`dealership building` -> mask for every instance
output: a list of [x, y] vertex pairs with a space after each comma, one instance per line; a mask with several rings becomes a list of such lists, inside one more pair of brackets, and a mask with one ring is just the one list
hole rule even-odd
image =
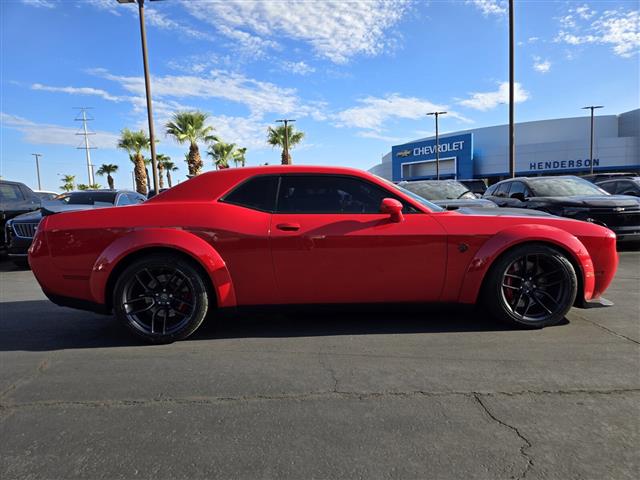
[[[590, 116], [519, 123], [515, 125], [516, 153], [516, 175], [521, 176], [530, 176], [589, 173], [591, 162], [589, 158], [590, 138]], [[443, 134], [439, 138], [439, 162], [440, 178], [456, 178], [460, 179], [483, 178], [493, 182], [509, 175], [509, 125], [501, 125]], [[593, 166], [595, 172], [640, 171], [640, 108], [617, 115], [604, 115], [595, 117]], [[390, 152], [383, 156], [381, 163], [371, 168], [371, 172], [393, 181], [427, 179], [436, 177], [436, 142], [434, 136], [393, 146]]]

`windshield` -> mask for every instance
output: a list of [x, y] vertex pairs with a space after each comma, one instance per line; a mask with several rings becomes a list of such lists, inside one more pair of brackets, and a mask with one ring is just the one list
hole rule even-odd
[[530, 180], [530, 185], [536, 196], [548, 197], [555, 196], [561, 197], [563, 196], [586, 195], [608, 195], [608, 193], [590, 182], [577, 177], [558, 177], [554, 178], [539, 178]]
[[377, 178], [382, 181], [386, 184], [394, 189], [399, 191], [403, 193], [417, 202], [434, 212], [438, 212], [445, 211], [445, 209], [437, 205], [430, 202], [424, 198], [384, 178], [374, 175]]
[[69, 205], [92, 205], [103, 206], [114, 205], [116, 196], [116, 192], [106, 192], [86, 191], [84, 192], [73, 192], [59, 197], [58, 200]]
[[474, 199], [476, 198], [465, 185], [455, 181], [419, 181], [417, 182], [412, 182], [404, 183], [403, 187], [429, 200], [460, 199], [458, 198]]

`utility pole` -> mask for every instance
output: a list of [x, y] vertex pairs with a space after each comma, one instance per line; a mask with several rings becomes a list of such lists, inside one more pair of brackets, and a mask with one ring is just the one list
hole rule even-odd
[[284, 123], [284, 144], [285, 160], [283, 160], [282, 165], [287, 164], [287, 165], [291, 164], [290, 160], [289, 151], [289, 140], [288, 123], [297, 121], [294, 119], [283, 119], [275, 121], [278, 123]]
[[509, 173], [511, 178], [514, 178], [516, 169], [515, 164], [515, 127], [514, 123], [515, 111], [515, 85], [514, 62], [514, 0], [509, 0]]
[[439, 111], [427, 113], [428, 116], [435, 116], [435, 128], [436, 150], [436, 180], [440, 180], [439, 157], [439, 123], [438, 121], [439, 115], [443, 115], [448, 113], [445, 111]]
[[35, 157], [36, 163], [37, 174], [38, 190], [42, 190], [41, 185], [40, 173], [39, 164], [39, 158], [44, 155], [36, 153], [35, 153], [31, 154]]
[[87, 126], [87, 122], [93, 120], [93, 118], [88, 118], [86, 112], [93, 107], [75, 107], [80, 110], [81, 117], [74, 120], [77, 121], [82, 121], [83, 125], [83, 131], [75, 134], [80, 135], [84, 137], [84, 146], [78, 147], [76, 148], [80, 149], [84, 149], [85, 151], [87, 165], [88, 179], [88, 184], [92, 185], [95, 183], [93, 170], [93, 166], [91, 162], [90, 150], [97, 147], [91, 147], [89, 143], [89, 135], [96, 135], [92, 132], [89, 132]]
[[590, 106], [582, 107], [582, 109], [590, 109], [591, 113], [590, 126], [590, 153], [589, 157], [590, 161], [590, 174], [594, 174], [594, 158], [593, 154], [594, 136], [594, 110], [597, 109], [604, 108], [600, 104], [595, 106]]
[[138, 3], [141, 40], [145, 83], [146, 99], [148, 119], [150, 146], [154, 192], [158, 193], [159, 178], [155, 146], [155, 138], [153, 118], [151, 94], [151, 87], [149, 73], [148, 56], [147, 52], [146, 31], [144, 17], [144, 0], [117, 0], [120, 4], [133, 3]]

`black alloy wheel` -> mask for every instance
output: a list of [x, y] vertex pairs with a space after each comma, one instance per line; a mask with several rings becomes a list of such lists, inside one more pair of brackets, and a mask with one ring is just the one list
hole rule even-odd
[[206, 316], [209, 303], [207, 287], [202, 275], [192, 262], [174, 255], [150, 255], [135, 262], [124, 270], [118, 279], [114, 292], [114, 310], [117, 317], [122, 321], [137, 335], [152, 343], [167, 343], [186, 338], [198, 328]]
[[577, 276], [572, 264], [563, 253], [550, 246], [539, 244], [531, 244], [515, 248], [500, 257], [489, 273], [484, 293], [486, 296], [485, 300], [491, 312], [499, 319], [530, 327], [542, 327], [556, 324], [561, 321], [574, 303], [577, 293]]

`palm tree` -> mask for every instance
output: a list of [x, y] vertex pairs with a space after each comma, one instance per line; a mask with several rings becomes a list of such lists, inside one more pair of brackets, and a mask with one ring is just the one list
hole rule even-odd
[[89, 190], [89, 186], [85, 184], [78, 184], [77, 187], [77, 189], [82, 191], [87, 190]]
[[[282, 148], [281, 160], [283, 165], [291, 164], [291, 156], [285, 149], [285, 126], [282, 125], [277, 127], [268, 127], [268, 134], [267, 143], [274, 147], [278, 146]], [[288, 149], [292, 148], [304, 138], [304, 133], [300, 131], [296, 131], [292, 125], [288, 125], [286, 128], [288, 135]]]
[[166, 155], [162, 154], [158, 154], [156, 157], [157, 161], [157, 165], [159, 177], [159, 189], [165, 188], [164, 187], [164, 181], [163, 176], [166, 162], [171, 162], [171, 158]]
[[212, 157], [216, 169], [224, 169], [229, 168], [229, 161], [233, 160], [233, 156], [235, 151], [235, 144], [231, 143], [231, 144], [220, 141], [216, 143], [211, 145], [208, 151], [208, 155]]
[[166, 125], [166, 133], [174, 137], [179, 144], [189, 142], [188, 165], [189, 175], [197, 175], [202, 171], [203, 163], [199, 151], [197, 142], [217, 142], [219, 139], [212, 135], [213, 127], [204, 125], [209, 114], [199, 111], [185, 111], [175, 113], [170, 121]]
[[142, 151], [150, 149], [150, 142], [149, 138], [144, 131], [133, 132], [126, 128], [122, 130], [121, 137], [118, 144], [118, 147], [128, 152], [130, 157], [134, 164], [134, 172], [137, 192], [143, 195], [147, 195], [147, 188], [148, 182], [145, 173], [145, 163]]
[[178, 168], [167, 156], [167, 160], [163, 162], [163, 168], [166, 172], [168, 187], [171, 188], [172, 186], [172, 181], [171, 172], [176, 170], [177, 172]]
[[111, 174], [117, 172], [118, 168], [118, 165], [112, 164], [102, 164], [96, 173], [101, 176], [107, 175], [107, 180], [109, 187], [109, 189], [113, 190], [115, 189], [113, 177], [112, 178]]
[[245, 147], [243, 148], [239, 148], [234, 151], [232, 155], [232, 160], [237, 168], [239, 163], [241, 167], [244, 167], [246, 163], [246, 154], [247, 148]]
[[95, 183], [87, 186], [87, 189], [92, 190], [98, 190], [102, 188], [103, 187], [99, 184]]
[[65, 183], [60, 187], [62, 191], [68, 192], [73, 191], [75, 188], [75, 180], [76, 176], [74, 175], [64, 175], [61, 180]]

